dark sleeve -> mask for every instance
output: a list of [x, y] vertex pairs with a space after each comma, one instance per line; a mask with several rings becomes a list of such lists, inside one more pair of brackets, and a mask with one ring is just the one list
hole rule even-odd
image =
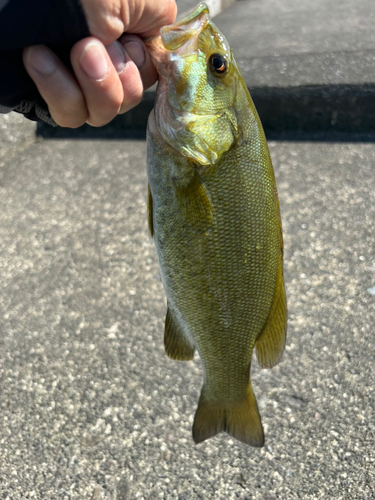
[[49, 113], [47, 105], [40, 95], [36, 87], [24, 68], [22, 60], [22, 49], [28, 46], [42, 43], [52, 49], [65, 65], [71, 68], [70, 59], [70, 50], [77, 41], [90, 35], [85, 17], [82, 10], [79, 0], [0, 0], [0, 112], [8, 112], [12, 110], [22, 113], [28, 118], [35, 120], [42, 120], [53, 125], [56, 125]]

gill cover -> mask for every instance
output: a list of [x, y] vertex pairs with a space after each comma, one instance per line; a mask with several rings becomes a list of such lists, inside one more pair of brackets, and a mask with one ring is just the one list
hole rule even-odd
[[155, 108], [156, 125], [163, 139], [173, 148], [201, 165], [215, 164], [221, 157], [238, 140], [238, 126], [235, 106], [236, 96], [236, 89], [239, 73], [230, 48], [225, 38], [210, 19], [207, 4], [201, 3], [194, 12], [176, 24], [162, 28], [161, 35], [150, 40], [147, 44], [153, 61], [159, 73], [159, 80]]

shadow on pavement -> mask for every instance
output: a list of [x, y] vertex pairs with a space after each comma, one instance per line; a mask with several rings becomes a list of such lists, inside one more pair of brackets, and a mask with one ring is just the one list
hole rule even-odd
[[[262, 87], [249, 89], [262, 121], [267, 138], [287, 140], [311, 140], [343, 142], [353, 141], [353, 133], [357, 136], [355, 141], [374, 142], [375, 138], [375, 84], [366, 85], [315, 85], [283, 88], [277, 87]], [[99, 128], [85, 125], [77, 129], [55, 128], [40, 122], [37, 127], [37, 135], [46, 139], [124, 139], [128, 138], [145, 139], [147, 119], [154, 105], [154, 93], [148, 92], [141, 104], [126, 114], [118, 116], [109, 125]]]

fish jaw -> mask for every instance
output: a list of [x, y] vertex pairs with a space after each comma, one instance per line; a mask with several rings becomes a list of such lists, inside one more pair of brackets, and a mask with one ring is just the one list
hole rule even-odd
[[209, 21], [209, 10], [206, 4], [201, 2], [193, 12], [175, 24], [163, 27], [160, 31], [163, 44], [165, 48], [170, 51], [175, 51], [180, 49], [179, 55], [182, 56], [186, 54], [190, 54], [198, 51], [198, 39], [199, 35], [206, 26]]

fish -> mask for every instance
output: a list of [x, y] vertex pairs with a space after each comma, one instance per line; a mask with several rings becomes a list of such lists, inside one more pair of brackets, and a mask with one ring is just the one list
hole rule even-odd
[[287, 310], [283, 271], [283, 240], [278, 196], [272, 164], [261, 122], [228, 42], [212, 21], [206, 4], [201, 2], [192, 13], [174, 24], [162, 28], [159, 35], [147, 40], [146, 44], [158, 73], [158, 84], [154, 107], [148, 119], [147, 133], [148, 221], [150, 235], [155, 244], [161, 276], [167, 299], [164, 341], [165, 353], [174, 360], [192, 360], [196, 350], [201, 360], [204, 374], [202, 388], [192, 430], [196, 444], [223, 432], [250, 446], [261, 447], [264, 443], [264, 433], [256, 400], [250, 381], [250, 368], [253, 349], [261, 368], [271, 368], [280, 360], [286, 341]]

